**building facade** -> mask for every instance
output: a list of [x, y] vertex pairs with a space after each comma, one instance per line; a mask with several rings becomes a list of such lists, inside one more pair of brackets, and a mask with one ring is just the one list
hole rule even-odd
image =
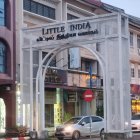
[[132, 113], [140, 113], [140, 62], [139, 64], [140, 60], [140, 55], [139, 51], [140, 45], [140, 37], [139, 39], [140, 31], [140, 25], [139, 23], [140, 19], [135, 17], [129, 16], [130, 23], [129, 28], [130, 26], [130, 60], [131, 76], [131, 89], [132, 105]]
[[[130, 39], [130, 58], [129, 56], [130, 64], [130, 72], [131, 70], [130, 77], [130, 81], [131, 97], [131, 101], [132, 107], [131, 105], [132, 114], [139, 113], [140, 113], [140, 76], [140, 69], [139, 71], [140, 66], [139, 61], [140, 63], [140, 55], [139, 51], [140, 43], [140, 36], [139, 38], [140, 32], [140, 19], [139, 17], [135, 17], [126, 13], [128, 17], [129, 21], [129, 25]], [[124, 10], [104, 3], [102, 8], [109, 12], [125, 12]]]
[[16, 77], [15, 64], [15, 48], [16, 50], [15, 37], [15, 1], [11, 0], [0, 0], [0, 105], [0, 125], [1, 123], [0, 130], [1, 130], [5, 128], [9, 128], [15, 126], [16, 124], [16, 107], [15, 84]]
[[[102, 92], [103, 81], [102, 72], [97, 60], [94, 56], [90, 54], [87, 50], [83, 49], [79, 49], [68, 49], [57, 54], [53, 60], [50, 64], [50, 68], [46, 70], [45, 87], [45, 127], [50, 128], [61, 123], [67, 119], [72, 116], [79, 115], [85, 115], [91, 113], [92, 114], [103, 115], [103, 90]], [[19, 22], [17, 26], [17, 34], [19, 34], [17, 37], [17, 46], [20, 46], [19, 38], [20, 36], [19, 29], [23, 27], [31, 27], [50, 24], [51, 23], [64, 22], [68, 20], [72, 20], [85, 17], [115, 12], [120, 12], [124, 13], [123, 10], [103, 3], [99, 0], [92, 0], [94, 1], [86, 0], [39, 0], [41, 1], [35, 0], [27, 0], [19, 1], [17, 0], [17, 5], [21, 5], [17, 9], [17, 17]], [[83, 93], [90, 87], [94, 93], [95, 97], [91, 103], [92, 108], [90, 112], [87, 104], [83, 98]], [[136, 29], [139, 26], [134, 21], [134, 17], [129, 17], [130, 21], [130, 32], [134, 30], [132, 24], [136, 24]], [[19, 61], [20, 55], [18, 52], [17, 57], [17, 69], [21, 68], [20, 67], [20, 63]], [[44, 52], [42, 52], [42, 58], [44, 58], [46, 54], [51, 50], [49, 49], [44, 49]], [[23, 114], [27, 114], [29, 111], [29, 105], [24, 106], [25, 109]], [[95, 44], [91, 47], [100, 52], [98, 45], [99, 44]], [[133, 55], [130, 59], [131, 66], [133, 61], [138, 64], [139, 60], [135, 61]], [[23, 122], [27, 122], [28, 115], [23, 121]], [[130, 57], [132, 53], [130, 49]], [[133, 83], [132, 78], [130, 83]], [[133, 41], [137, 42], [135, 38]], [[71, 60], [74, 59], [74, 62]]]

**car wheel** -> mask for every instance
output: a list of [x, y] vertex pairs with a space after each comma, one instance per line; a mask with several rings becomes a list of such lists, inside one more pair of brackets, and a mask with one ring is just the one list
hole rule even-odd
[[103, 128], [100, 132], [100, 134], [101, 140], [104, 140], [105, 136], [104, 130]]
[[80, 133], [77, 131], [76, 131], [73, 133], [72, 140], [79, 140], [80, 136]]

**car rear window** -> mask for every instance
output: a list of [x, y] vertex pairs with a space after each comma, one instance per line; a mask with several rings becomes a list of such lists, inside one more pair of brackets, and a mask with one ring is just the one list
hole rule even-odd
[[92, 117], [92, 122], [99, 122], [104, 121], [100, 118], [95, 116]]

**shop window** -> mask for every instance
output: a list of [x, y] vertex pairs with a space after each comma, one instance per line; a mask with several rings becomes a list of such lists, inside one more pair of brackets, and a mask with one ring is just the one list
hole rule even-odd
[[5, 18], [6, 20], [5, 14], [6, 16], [5, 11], [5, 6], [6, 0], [0, 0], [0, 26], [5, 26]]
[[135, 77], [135, 72], [134, 68], [131, 68], [131, 77], [135, 78], [133, 77]]
[[55, 19], [55, 9], [51, 7], [44, 5], [40, 3], [36, 2], [32, 0], [24, 0], [23, 2], [23, 6], [24, 10], [26, 10], [33, 13], [46, 17], [53, 19]]
[[133, 34], [134, 33], [130, 32], [130, 47], [133, 47]]
[[5, 73], [6, 71], [6, 46], [1, 40], [0, 42], [0, 73]]

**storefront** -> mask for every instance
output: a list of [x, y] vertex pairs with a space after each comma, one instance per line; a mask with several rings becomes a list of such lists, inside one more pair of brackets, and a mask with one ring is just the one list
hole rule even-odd
[[140, 113], [140, 85], [132, 84], [131, 85], [131, 104], [132, 114]]
[[[96, 89], [94, 84], [94, 88], [92, 88], [94, 99], [93, 98], [90, 104], [90, 113], [89, 110], [89, 103], [86, 102], [83, 97], [84, 93], [88, 88], [86, 84], [87, 84], [87, 78], [83, 78], [86, 77], [89, 77], [88, 74], [75, 74], [73, 80], [77, 79], [77, 77], [82, 77], [83, 79], [83, 82], [79, 83], [78, 81], [74, 86], [70, 85], [69, 79], [68, 79], [70, 72], [65, 71], [57, 69], [53, 69], [49, 68], [46, 73], [45, 82], [45, 127], [48, 128], [53, 128], [56, 126], [61, 124], [69, 119], [71, 118], [69, 117], [84, 115], [92, 114], [96, 114], [97, 113], [97, 109], [96, 106], [100, 107], [102, 104], [102, 108], [103, 106], [103, 94], [97, 94], [100, 92]], [[82, 87], [83, 83], [84, 83], [85, 86]], [[98, 100], [97, 103], [96, 105], [96, 100]], [[102, 90], [101, 86], [100, 89], [101, 90]], [[79, 85], [80, 86], [75, 86], [77, 85]], [[95, 75], [94, 78], [95, 80]]]

